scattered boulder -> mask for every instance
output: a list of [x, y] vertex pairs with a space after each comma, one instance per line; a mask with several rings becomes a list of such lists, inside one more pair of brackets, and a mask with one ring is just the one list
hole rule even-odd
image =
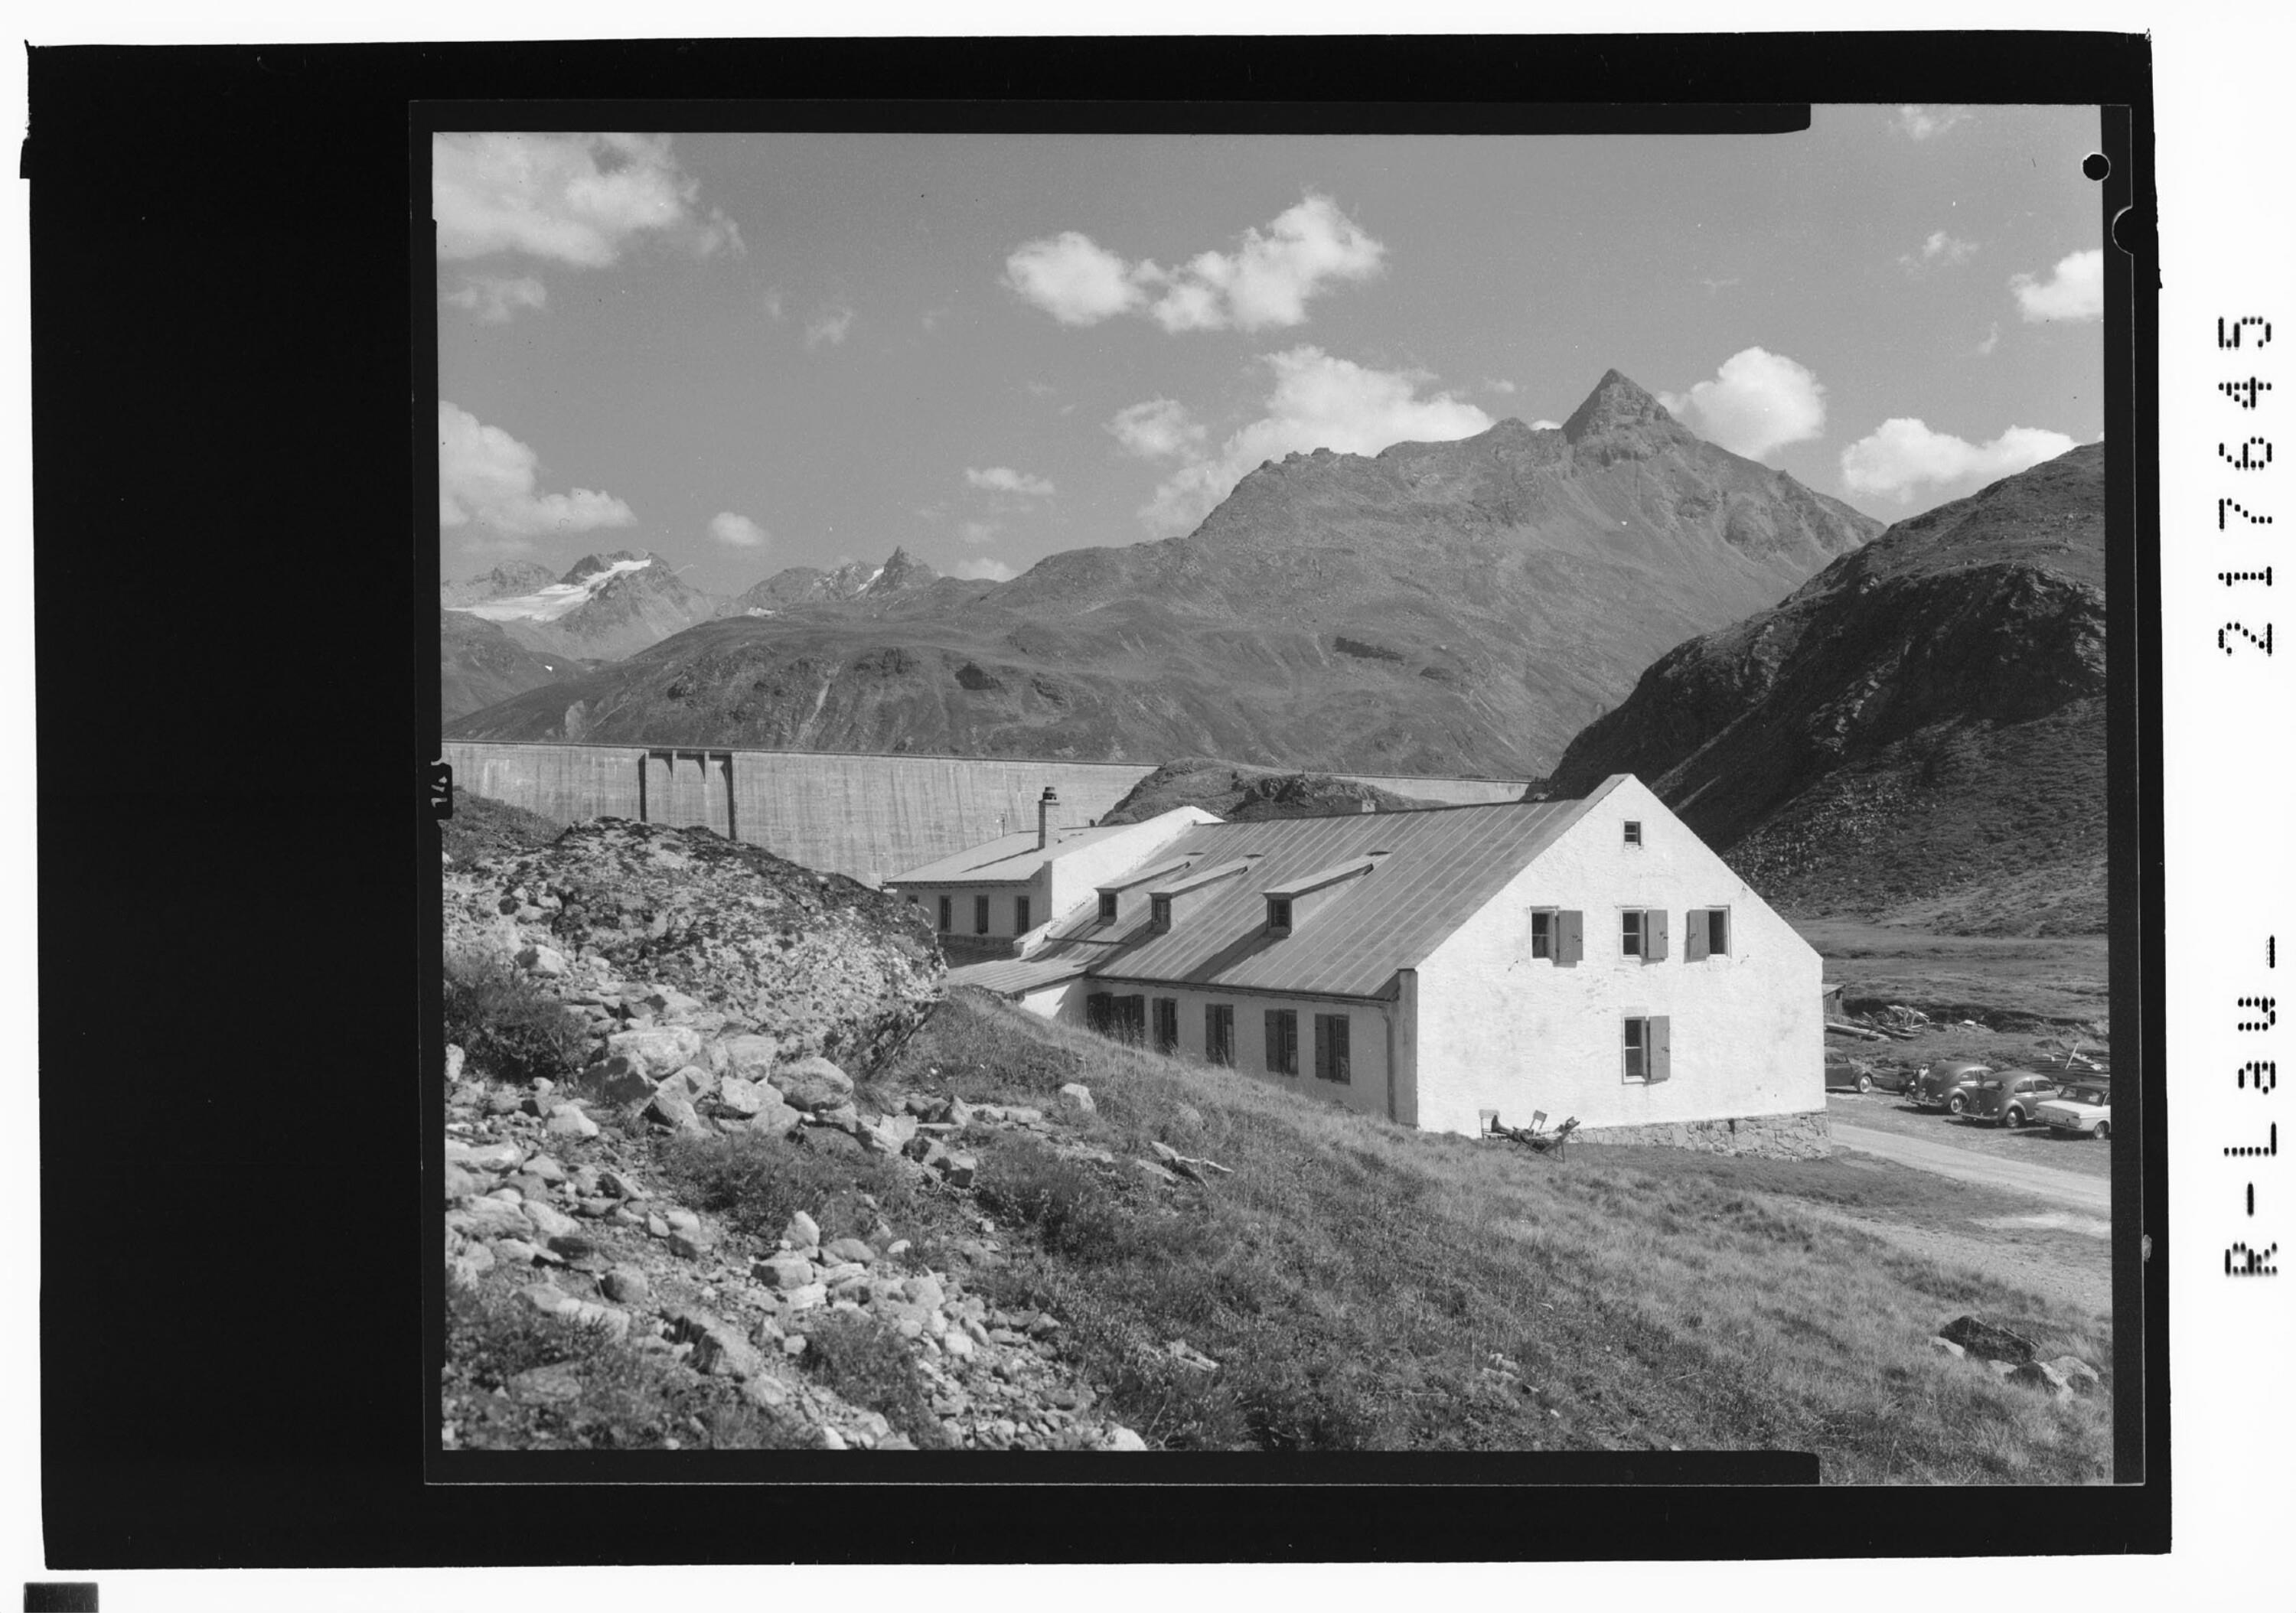
[[1939, 1336], [1960, 1346], [1970, 1354], [1984, 1360], [2021, 1363], [2034, 1360], [2038, 1353], [2032, 1342], [2007, 1330], [1967, 1314], [1954, 1320], [1939, 1330]]
[[699, 1065], [687, 1065], [666, 1077], [656, 1090], [656, 1096], [666, 1091], [674, 1090], [683, 1094], [690, 1102], [697, 1103], [715, 1094], [718, 1087], [718, 1077]]
[[1094, 1447], [1098, 1450], [1111, 1452], [1144, 1452], [1147, 1448], [1144, 1440], [1135, 1431], [1119, 1424], [1111, 1426], [1106, 1434]]
[[726, 1063], [725, 1074], [751, 1082], [764, 1082], [776, 1064], [781, 1050], [779, 1042], [772, 1036], [756, 1034], [743, 1034], [722, 1040], [715, 1045], [722, 1050]]
[[878, 1257], [875, 1250], [866, 1242], [859, 1239], [848, 1237], [836, 1240], [823, 1247], [824, 1256], [835, 1261], [853, 1263], [864, 1267], [873, 1265]]
[[802, 1123], [803, 1116], [782, 1101], [779, 1094], [769, 1088], [762, 1088], [759, 1109], [748, 1120], [747, 1130], [779, 1135], [785, 1135]]
[[698, 1134], [706, 1134], [709, 1129], [702, 1122], [692, 1101], [682, 1091], [668, 1090], [655, 1093], [644, 1112], [649, 1120], [671, 1129]]
[[726, 1076], [718, 1079], [714, 1096], [722, 1107], [745, 1118], [755, 1117], [763, 1106], [763, 1093], [769, 1090], [754, 1082], [735, 1076]]
[[568, 962], [562, 954], [551, 947], [540, 946], [529, 946], [520, 950], [514, 956], [519, 966], [538, 975], [558, 977], [565, 975], [569, 968]]
[[1059, 1095], [1064, 1107], [1073, 1112], [1084, 1114], [1096, 1113], [1096, 1108], [1089, 1087], [1083, 1083], [1068, 1083], [1059, 1088]]
[[830, 1110], [849, 1103], [853, 1091], [853, 1081], [844, 1071], [828, 1059], [816, 1055], [772, 1070], [768, 1081], [792, 1108], [808, 1111]]
[[2074, 1391], [2066, 1377], [2052, 1365], [2037, 1361], [2029, 1361], [2013, 1367], [2007, 1378], [2008, 1382], [2043, 1390], [2061, 1401], [2073, 1398]]
[[2103, 1382], [2099, 1371], [2079, 1357], [2065, 1355], [2052, 1360], [2045, 1364], [2056, 1372], [2077, 1395], [2086, 1396], [2102, 1391]]
[[800, 1210], [794, 1213], [781, 1234], [793, 1250], [803, 1251], [817, 1249], [820, 1241], [820, 1231], [817, 1222], [807, 1212]]
[[465, 1051], [457, 1044], [449, 1043], [445, 1049], [445, 1079], [450, 1085], [461, 1080], [466, 1057]]
[[1962, 1345], [1942, 1337], [1932, 1337], [1929, 1342], [1938, 1353], [1956, 1360], [1965, 1358], [1966, 1352]]
[[605, 1273], [600, 1281], [601, 1290], [611, 1299], [621, 1304], [633, 1306], [642, 1304], [651, 1298], [651, 1283], [644, 1270], [631, 1265], [618, 1265]]
[[593, 1138], [599, 1134], [600, 1127], [578, 1106], [571, 1102], [564, 1102], [554, 1109], [545, 1126], [545, 1131], [551, 1135]]
[[702, 1054], [702, 1038], [698, 1031], [685, 1026], [665, 1026], [623, 1031], [607, 1037], [607, 1054], [628, 1060], [634, 1069], [657, 1081], [696, 1062]]
[[773, 1256], [757, 1263], [751, 1272], [752, 1280], [762, 1282], [775, 1290], [785, 1293], [803, 1287], [815, 1280], [812, 1263], [801, 1255], [793, 1253]]

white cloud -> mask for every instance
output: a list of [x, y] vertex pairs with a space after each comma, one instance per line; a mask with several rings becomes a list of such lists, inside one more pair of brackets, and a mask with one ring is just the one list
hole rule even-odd
[[1192, 443], [1182, 451], [1183, 463], [1158, 488], [1138, 514], [1153, 530], [1183, 531], [1192, 528], [1228, 494], [1242, 477], [1265, 459], [1323, 447], [1343, 453], [1372, 454], [1403, 440], [1450, 440], [1488, 430], [1494, 422], [1481, 409], [1443, 392], [1422, 398], [1417, 389], [1431, 378], [1418, 372], [1378, 372], [1305, 345], [1261, 359], [1275, 373], [1264, 415], [1233, 433], [1214, 454]]
[[1007, 258], [1005, 282], [1014, 291], [1064, 323], [1086, 326], [1124, 313], [1144, 310], [1168, 332], [1292, 326], [1307, 320], [1306, 303], [1332, 282], [1365, 279], [1379, 273], [1386, 248], [1344, 215], [1329, 197], [1310, 193], [1261, 228], [1246, 229], [1234, 252], [1203, 251], [1171, 270], [1145, 259], [1132, 264], [1075, 230], [1025, 243]]
[[1106, 422], [1106, 427], [1129, 454], [1144, 458], [1169, 457], [1193, 450], [1205, 440], [1205, 428], [1192, 418], [1185, 407], [1175, 400], [1160, 397], [1128, 406]]
[[977, 489], [1015, 494], [1029, 496], [1052, 496], [1055, 492], [1054, 485], [1047, 479], [1001, 466], [993, 466], [984, 470], [967, 468], [964, 472], [968, 484]]
[[447, 304], [473, 311], [480, 323], [502, 323], [509, 322], [520, 308], [541, 309], [547, 302], [547, 290], [544, 282], [531, 276], [512, 278], [478, 276], [466, 279], [463, 286], [441, 298]]
[[1543, 418], [1530, 422], [1531, 429], [1536, 430], [1560, 430], [1563, 423]]
[[1024, 243], [1007, 258], [1005, 282], [1013, 290], [1066, 324], [1089, 325], [1142, 305], [1145, 297], [1123, 259], [1102, 248], [1080, 233], [1070, 230], [1057, 236]]
[[1808, 369], [1791, 358], [1753, 346], [1735, 354], [1720, 366], [1715, 379], [1697, 383], [1685, 394], [1660, 393], [1660, 402], [1702, 437], [1746, 458], [1761, 459], [1780, 446], [1821, 436], [1824, 418], [1824, 387]]
[[770, 535], [756, 522], [746, 517], [732, 512], [720, 512], [710, 520], [708, 528], [711, 536], [721, 543], [735, 548], [751, 549], [765, 546], [770, 540]]
[[856, 317], [855, 309], [841, 305], [823, 309], [808, 321], [804, 334], [804, 343], [809, 350], [824, 344], [839, 345], [844, 340]]
[[1898, 261], [1910, 274], [1915, 274], [1925, 268], [1958, 266], [1978, 251], [1978, 243], [1953, 236], [1944, 230], [1937, 230], [1926, 237], [1918, 254], [1902, 254]]
[[981, 557], [960, 561], [950, 569], [949, 575], [963, 579], [988, 580], [997, 582], [1010, 580], [1018, 574], [1013, 567], [992, 558]]
[[1921, 141], [1946, 132], [1968, 117], [1966, 107], [1908, 104], [1898, 106], [1896, 127], [1913, 140]]
[[2025, 322], [2101, 320], [2103, 310], [2103, 253], [2102, 248], [2073, 252], [2059, 261], [2046, 282], [2028, 274], [2014, 274], [2009, 282]]
[[1511, 396], [1518, 392], [1518, 384], [1510, 380], [1499, 379], [1487, 379], [1484, 383], [1487, 389], [1503, 395]]
[[439, 404], [440, 525], [449, 528], [474, 523], [510, 534], [529, 535], [550, 530], [578, 531], [634, 524], [635, 516], [626, 503], [603, 493], [577, 487], [567, 493], [537, 494], [537, 454], [501, 429], [486, 425], [448, 401]]
[[761, 300], [764, 310], [769, 318], [776, 323], [783, 322], [785, 316], [784, 298], [779, 288], [768, 288], [763, 294]]
[[1976, 356], [1988, 356], [1997, 348], [2001, 334], [1999, 322], [1991, 323], [1988, 336], [1978, 344], [1975, 349]]
[[611, 266], [633, 240], [647, 233], [678, 242], [700, 258], [724, 249], [743, 250], [738, 227], [718, 209], [698, 217], [699, 183], [678, 170], [668, 136], [628, 134], [438, 134], [433, 140], [433, 204], [439, 258], [452, 260], [515, 251], [586, 267]]
[[977, 546], [993, 541], [1001, 529], [998, 522], [983, 520], [967, 520], [961, 522], [957, 528], [960, 538], [967, 544]]
[[1948, 484], [1977, 479], [1991, 481], [2055, 457], [2077, 446], [2074, 438], [2050, 430], [2013, 425], [1988, 444], [1973, 444], [1953, 435], [1933, 431], [1917, 418], [1893, 418], [1842, 452], [1840, 463], [1844, 485], [1850, 492], [1890, 497], [1900, 503], [1909, 502], [1917, 487], [1925, 483]]

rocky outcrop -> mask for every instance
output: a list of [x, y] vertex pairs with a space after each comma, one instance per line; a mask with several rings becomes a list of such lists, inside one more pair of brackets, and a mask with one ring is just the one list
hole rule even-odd
[[2045, 934], [2102, 928], [2104, 795], [2103, 447], [2092, 444], [1893, 527], [1872, 544], [1835, 561], [1776, 607], [1673, 648], [1643, 674], [1629, 700], [1579, 733], [1538, 794], [1546, 799], [1580, 795], [1613, 772], [1636, 774], [1767, 897], [1805, 910], [1882, 912], [1925, 902], [1955, 928]]
[[1411, 810], [1441, 804], [1406, 797], [1358, 781], [1199, 758], [1183, 758], [1159, 766], [1099, 820], [1103, 824], [1136, 823], [1183, 806], [1195, 806], [1226, 821], [1248, 821], [1351, 813]]
[[1463, 441], [1397, 444], [1371, 457], [1318, 450], [1262, 463], [1188, 536], [1058, 553], [1005, 584], [911, 579], [889, 594], [895, 562], [864, 585], [844, 573], [779, 574], [743, 598], [740, 613], [701, 624], [619, 666], [506, 701], [455, 724], [453, 738], [537, 741], [570, 738], [569, 709], [589, 741], [1113, 760], [1224, 755], [1341, 773], [1540, 775], [1585, 722], [1627, 693], [1638, 672], [1669, 645], [1771, 604], [1831, 560], [1864, 544], [1881, 524], [1774, 471], [1696, 438], [1634, 381], [1611, 372], [1562, 431], [1507, 421]]
[[447, 954], [478, 946], [512, 958], [548, 993], [586, 1014], [598, 1036], [635, 1031], [731, 1046], [745, 1035], [770, 1037], [784, 1060], [820, 1055], [864, 1070], [907, 1034], [942, 994], [947, 967], [922, 912], [841, 876], [821, 874], [709, 831], [600, 818], [572, 827], [549, 846], [446, 871]]

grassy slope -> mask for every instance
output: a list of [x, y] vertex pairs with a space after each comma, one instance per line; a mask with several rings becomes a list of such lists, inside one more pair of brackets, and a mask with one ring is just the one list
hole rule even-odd
[[[1898, 1252], [1810, 1208], [1888, 1211], [1905, 1179], [1821, 1162], [1736, 1161], [1659, 1150], [1584, 1149], [1562, 1165], [1491, 1144], [1415, 1134], [1289, 1097], [1249, 1080], [1112, 1045], [967, 993], [937, 1013], [877, 1083], [1046, 1105], [1065, 1080], [1090, 1085], [1100, 1112], [1076, 1121], [1086, 1142], [1137, 1158], [1157, 1139], [1233, 1168], [1206, 1187], [1160, 1188], [1127, 1163], [1103, 1168], [1057, 1159], [1029, 1137], [997, 1133], [981, 1140], [978, 1200], [1006, 1227], [1028, 1225], [1029, 1252], [996, 1274], [1004, 1304], [1045, 1306], [1064, 1319], [1081, 1363], [1152, 1442], [1177, 1446], [1287, 1448], [1786, 1448], [1816, 1450], [1828, 1481], [2098, 1481], [2107, 1475], [2110, 1413], [2102, 1399], [2060, 1405], [1932, 1353], [1925, 1340], [1953, 1315], [1973, 1309], [2028, 1332], [2044, 1349], [2109, 1364], [2108, 1321]], [[1224, 1363], [1210, 1375], [1172, 1360], [1174, 1339]], [[946, 1203], [922, 1202], [914, 1213], [947, 1216]]]

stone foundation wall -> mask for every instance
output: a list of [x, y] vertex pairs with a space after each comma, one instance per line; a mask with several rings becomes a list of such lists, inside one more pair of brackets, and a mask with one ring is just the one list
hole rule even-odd
[[1827, 1116], [1822, 1112], [1674, 1123], [1578, 1129], [1572, 1136], [1572, 1144], [1670, 1146], [1702, 1151], [1799, 1159], [1828, 1157], [1833, 1152]]

